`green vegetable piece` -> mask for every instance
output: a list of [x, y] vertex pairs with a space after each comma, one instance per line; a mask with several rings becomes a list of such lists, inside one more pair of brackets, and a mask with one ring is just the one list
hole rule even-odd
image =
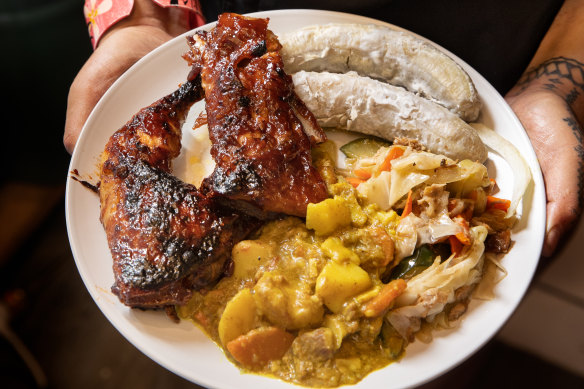
[[392, 359], [397, 359], [404, 354], [403, 353], [406, 346], [406, 342], [393, 327], [388, 322], [384, 320], [381, 330], [381, 335], [382, 343], [383, 347]]
[[377, 138], [371, 138], [359, 138], [352, 141], [342, 146], [340, 149], [348, 158], [363, 158], [370, 157], [374, 156], [377, 151], [382, 147], [387, 147], [391, 145], [391, 143], [387, 141]]
[[422, 245], [414, 251], [414, 253], [409, 257], [403, 259], [392, 271], [390, 278], [391, 280], [400, 278], [405, 279], [409, 279], [419, 274], [432, 265], [433, 262], [436, 255], [432, 250], [429, 245]]

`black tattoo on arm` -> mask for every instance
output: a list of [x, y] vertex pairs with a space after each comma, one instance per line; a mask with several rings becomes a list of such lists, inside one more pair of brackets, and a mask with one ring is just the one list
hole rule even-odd
[[584, 199], [584, 143], [583, 132], [582, 128], [576, 119], [573, 115], [571, 110], [568, 108], [571, 115], [563, 119], [563, 120], [572, 130], [574, 136], [578, 142], [577, 146], [574, 147], [574, 151], [578, 154], [578, 165], [577, 169], [578, 181], [578, 209], [574, 210], [577, 214], [582, 208], [583, 203]]
[[570, 91], [570, 92], [566, 97], [566, 103], [571, 106], [576, 100], [578, 98], [580, 94], [576, 88], [575, 88]]
[[536, 67], [527, 70], [520, 79], [516, 86], [520, 88], [519, 93], [525, 90], [527, 86], [536, 80], [540, 79], [545, 81], [544, 88], [553, 91], [557, 92], [559, 85], [567, 84], [571, 86], [571, 91], [565, 97], [567, 103], [571, 106], [584, 90], [584, 63], [571, 58], [561, 57], [555, 57], [545, 61]]
[[573, 210], [578, 213], [582, 208], [584, 201], [584, 136], [582, 126], [577, 120], [573, 110], [574, 104], [578, 98], [584, 98], [584, 63], [571, 58], [561, 57], [555, 57], [547, 60], [535, 67], [527, 70], [520, 79], [517, 84], [518, 89], [517, 95], [524, 91], [534, 82], [540, 81], [543, 88], [555, 93], [565, 101], [566, 105], [567, 117], [562, 119], [570, 128], [577, 142], [574, 151], [578, 157], [578, 165], [576, 170], [578, 178], [578, 209]]

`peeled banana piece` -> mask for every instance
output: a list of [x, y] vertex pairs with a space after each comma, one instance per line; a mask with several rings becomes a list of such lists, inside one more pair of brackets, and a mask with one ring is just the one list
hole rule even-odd
[[371, 78], [360, 76], [355, 72], [343, 74], [324, 72], [310, 72], [300, 71], [292, 75], [296, 92], [315, 116], [322, 127], [343, 129], [376, 136], [390, 140], [397, 138], [415, 139], [432, 152], [460, 160], [465, 159], [483, 162], [487, 159], [487, 149], [474, 129], [462, 119], [445, 108], [403, 88], [394, 86]]
[[311, 26], [286, 34], [280, 35], [279, 39], [283, 46], [281, 52], [285, 65], [285, 70], [289, 74], [303, 70], [307, 71], [343, 73], [355, 71], [359, 74], [400, 86], [442, 105], [468, 122], [477, 120], [480, 110], [481, 104], [475, 87], [467, 73], [453, 60], [435, 47], [411, 34], [376, 25], [354, 24], [329, 24]]

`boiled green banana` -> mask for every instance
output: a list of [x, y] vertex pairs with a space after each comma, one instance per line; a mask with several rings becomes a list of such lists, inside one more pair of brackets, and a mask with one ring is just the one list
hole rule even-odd
[[307, 27], [287, 34], [280, 35], [279, 39], [283, 46], [281, 53], [283, 57], [286, 71], [290, 74], [303, 70], [308, 71], [327, 71], [337, 73], [355, 71], [359, 74], [400, 86], [436, 102], [458, 115], [465, 121], [475, 121], [479, 115], [481, 103], [473, 83], [468, 74], [451, 58], [430, 44], [412, 34], [377, 25], [355, 24], [327, 24]]
[[322, 127], [339, 128], [372, 135], [391, 140], [398, 138], [407, 138], [416, 140], [432, 152], [444, 155], [454, 159], [467, 159], [483, 162], [487, 159], [487, 150], [474, 129], [459, 117], [445, 108], [403, 88], [395, 86], [350, 72], [345, 74], [322, 72], [310, 72], [300, 71], [292, 75], [296, 92], [315, 116]]

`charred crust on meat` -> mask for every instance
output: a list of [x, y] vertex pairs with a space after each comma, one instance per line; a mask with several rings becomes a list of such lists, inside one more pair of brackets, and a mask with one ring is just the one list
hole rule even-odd
[[[153, 289], [180, 279], [193, 272], [197, 268], [217, 259], [217, 254], [225, 258], [229, 256], [229, 244], [231, 233], [238, 216], [233, 215], [231, 211], [221, 209], [200, 195], [195, 187], [181, 182], [169, 173], [153, 168], [142, 161], [128, 167], [129, 172], [128, 177], [124, 180], [125, 196], [120, 207], [126, 214], [129, 225], [136, 226], [147, 231], [149, 235], [155, 237], [155, 242], [150, 244], [147, 250], [132, 250], [128, 244], [128, 240], [123, 237], [111, 248], [114, 253], [127, 253], [120, 257], [121, 264], [118, 282], [144, 290]], [[211, 222], [205, 229], [209, 232], [199, 239], [189, 239], [188, 235], [176, 234], [176, 224], [184, 220], [178, 210], [185, 207], [194, 211], [191, 217], [197, 217], [200, 202], [204, 202], [206, 207], [205, 212], [213, 212], [217, 217], [213, 220], [200, 220], [201, 223]]]
[[213, 191], [222, 195], [227, 196], [244, 192], [255, 191], [259, 190], [261, 187], [261, 178], [257, 173], [252, 163], [248, 161], [241, 161], [240, 163], [236, 164], [235, 169], [227, 173], [224, 168], [220, 167], [216, 168], [211, 178], [212, 186]]
[[180, 87], [175, 93], [171, 94], [171, 99], [177, 101], [181, 102], [185, 102], [202, 99], [204, 93], [201, 86], [201, 79], [200, 74], [194, 73], [196, 75], [185, 83], [180, 86]]
[[112, 170], [113, 170], [114, 175], [116, 178], [125, 179], [128, 175], [129, 174], [128, 165], [124, 165], [126, 164], [122, 165], [114, 166]]
[[[216, 164], [214, 174], [206, 179], [209, 192], [231, 199], [233, 208], [255, 216], [260, 208], [262, 214], [269, 212], [305, 216], [307, 203], [323, 201], [327, 196], [326, 185], [311, 164], [310, 147], [315, 140], [324, 141], [326, 137], [310, 111], [296, 100], [292, 80], [285, 72], [282, 59], [278, 52], [281, 46], [277, 38], [268, 28], [268, 19], [243, 18], [234, 14], [221, 14], [216, 27], [204, 37], [197, 37], [188, 42], [191, 49], [191, 57], [199, 59], [204, 87], [209, 131], [212, 144], [211, 154]], [[303, 129], [303, 123], [310, 123], [312, 132], [309, 136]]]
[[[192, 270], [193, 266], [209, 257], [210, 252], [209, 247], [218, 240], [217, 236], [221, 234], [221, 223], [217, 221], [211, 227], [213, 233], [204, 237], [203, 241], [197, 241], [195, 246], [180, 236], [172, 236], [173, 226], [179, 213], [179, 208], [186, 206], [196, 209], [200, 200], [197, 196], [195, 187], [185, 184], [166, 172], [153, 168], [143, 161], [139, 161], [135, 164], [122, 166], [127, 173], [124, 183], [125, 189], [125, 196], [120, 206], [127, 215], [128, 221], [131, 226], [142, 226], [151, 234], [156, 237], [157, 243], [156, 251], [160, 257], [165, 259], [151, 261], [147, 258], [148, 250], [134, 250], [129, 258], [123, 260], [124, 264], [121, 270], [121, 281], [131, 286], [143, 288], [152, 288], [171, 281], [177, 280]], [[125, 248], [124, 240], [120, 239], [120, 247], [113, 247], [114, 251], [122, 250], [128, 252]]]
[[240, 96], [238, 102], [239, 106], [243, 107], [247, 107], [250, 105], [251, 101], [251, 99], [247, 96]]
[[214, 233], [205, 237], [198, 247], [190, 245], [185, 241], [176, 237], [169, 237], [161, 242], [161, 250], [165, 257], [163, 265], [159, 266], [143, 257], [138, 256], [129, 260], [123, 268], [121, 274], [121, 280], [126, 284], [143, 289], [151, 289], [170, 282], [175, 281], [192, 272], [197, 266], [207, 261], [213, 254], [213, 248], [218, 244], [221, 233], [221, 226], [216, 222]]
[[267, 52], [267, 47], [266, 42], [267, 41], [263, 40], [262, 41], [258, 43], [253, 47], [251, 52], [253, 56], [257, 57], [261, 57], [263, 55]]
[[144, 153], [148, 152], [149, 151], [149, 147], [143, 143], [137, 142], [136, 147], [139, 152]]
[[[122, 235], [109, 244], [113, 254], [118, 258], [119, 272], [116, 282], [142, 290], [152, 290], [174, 282], [194, 273], [199, 268], [204, 268], [216, 261], [222, 264], [229, 255], [233, 238], [240, 234], [239, 219], [246, 220], [253, 225], [250, 218], [237, 216], [230, 210], [219, 206], [203, 195], [193, 186], [185, 183], [165, 171], [154, 168], [144, 161], [130, 163], [126, 160], [121, 160], [122, 165], [116, 170], [123, 170], [127, 172], [122, 184], [124, 196], [118, 208], [124, 212], [128, 226]], [[134, 228], [155, 238], [143, 249], [137, 249], [131, 245]], [[201, 237], [188, 233], [189, 223], [202, 224], [207, 232]], [[189, 283], [198, 282], [204, 284], [202, 275], [200, 280], [192, 279]], [[187, 215], [181, 214], [181, 209], [190, 209]]]
[[233, 244], [260, 225], [258, 221], [248, 216], [237, 214], [193, 186], [183, 182], [170, 174], [171, 160], [180, 153], [181, 126], [192, 104], [204, 96], [199, 74], [195, 79], [184, 84], [176, 91], [141, 110], [124, 126], [111, 136], [104, 150], [100, 176], [101, 182], [100, 199], [101, 203], [100, 218], [104, 226], [112, 256], [115, 281], [111, 291], [127, 306], [142, 308], [156, 308], [188, 302], [193, 290], [216, 282], [223, 272]]

